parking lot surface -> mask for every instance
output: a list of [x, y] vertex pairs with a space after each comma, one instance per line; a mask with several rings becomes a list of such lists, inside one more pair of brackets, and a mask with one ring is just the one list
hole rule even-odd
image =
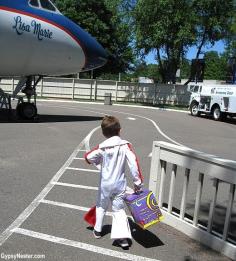
[[91, 230], [83, 220], [83, 215], [95, 203], [98, 183], [98, 170], [94, 167], [86, 164], [83, 159], [84, 153], [99, 143], [104, 139], [99, 128], [103, 116], [107, 114], [116, 116], [120, 119], [122, 127], [121, 136], [132, 143], [138, 156], [144, 177], [145, 186], [148, 186], [152, 145], [153, 140], [162, 140], [186, 146], [225, 158], [234, 160], [236, 153], [235, 138], [236, 134], [235, 123], [215, 122], [209, 119], [192, 117], [186, 113], [179, 112], [147, 109], [133, 107], [109, 106], [95, 104], [39, 101], [38, 106], [40, 117], [38, 122], [8, 122], [4, 120], [0, 123], [0, 138], [1, 142], [0, 159], [0, 251], [2, 260], [10, 254], [25, 254], [32, 255], [30, 259], [49, 260], [183, 260], [230, 260], [225, 257], [205, 247], [162, 222], [143, 232], [130, 218], [133, 240], [129, 250], [124, 250], [114, 245], [110, 238], [111, 222], [111, 217], [107, 215], [104, 226], [104, 236], [98, 240], [93, 237]]

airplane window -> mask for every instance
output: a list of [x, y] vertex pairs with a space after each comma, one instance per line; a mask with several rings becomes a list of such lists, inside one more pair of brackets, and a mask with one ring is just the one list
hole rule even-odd
[[32, 6], [39, 7], [38, 0], [30, 0], [29, 2]]
[[41, 6], [46, 9], [52, 11], [56, 11], [56, 9], [53, 5], [49, 0], [40, 0]]

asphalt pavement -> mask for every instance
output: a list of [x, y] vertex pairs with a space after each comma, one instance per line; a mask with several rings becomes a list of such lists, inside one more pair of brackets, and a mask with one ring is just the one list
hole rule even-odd
[[12, 121], [0, 120], [0, 248], [0, 260], [13, 260], [14, 256], [18, 254], [18, 260], [23, 259], [23, 255], [33, 255], [27, 260], [103, 260], [218, 260], [230, 260], [205, 247], [169, 226], [161, 223], [152, 227], [146, 231], [141, 230], [137, 225], [130, 220], [133, 238], [131, 247], [127, 251], [115, 246], [110, 238], [111, 216], [107, 216], [104, 225], [104, 236], [98, 240], [93, 237], [91, 230], [83, 220], [83, 215], [95, 203], [98, 183], [98, 174], [97, 169], [86, 164], [82, 158], [86, 150], [100, 143], [103, 139], [99, 128], [102, 117], [106, 114], [111, 114], [116, 116], [120, 119], [122, 127], [121, 136], [132, 143], [138, 156], [145, 180], [148, 185], [152, 144], [153, 140], [160, 140], [176, 142], [192, 148], [222, 157], [235, 160], [236, 150], [236, 133], [235, 122], [216, 122], [209, 119], [192, 117], [186, 113], [171, 111], [157, 110], [132, 107], [98, 105], [94, 104], [38, 101], [38, 109], [40, 116], [38, 122]]

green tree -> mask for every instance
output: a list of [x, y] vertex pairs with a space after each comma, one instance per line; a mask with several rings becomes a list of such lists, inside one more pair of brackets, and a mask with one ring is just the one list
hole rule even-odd
[[[108, 9], [112, 14], [111, 21], [114, 30], [112, 38], [114, 42], [113, 42], [111, 47], [109, 51], [110, 51], [112, 59], [111, 58], [106, 67], [109, 70], [105, 70], [105, 72], [109, 72], [111, 74], [116, 74], [117, 78], [119, 73], [124, 73], [128, 70], [132, 69], [132, 65], [134, 62], [134, 54], [132, 46], [132, 29], [130, 25], [130, 9], [131, 11], [130, 1], [122, 0], [105, 0], [106, 5]], [[104, 71], [102, 67], [101, 70]]]
[[[232, 20], [233, 20], [230, 32], [230, 36], [228, 40], [228, 45], [229, 53], [232, 57], [236, 57], [236, 13], [235, 13]], [[235, 5], [236, 7], [236, 3], [235, 1]]]
[[[197, 0], [193, 2], [193, 9], [196, 15], [196, 24], [195, 35], [196, 39], [195, 43], [197, 47], [196, 59], [198, 59], [201, 53], [203, 47], [209, 44], [213, 46], [215, 42], [226, 38], [227, 35], [230, 34], [230, 30], [232, 23], [232, 17], [235, 11], [234, 0], [224, 1], [226, 0], [216, 0], [218, 1], [212, 0]], [[208, 59], [206, 61], [206, 66], [205, 77], [213, 77], [213, 72], [209, 76], [207, 70], [213, 65], [216, 58], [210, 57], [214, 60]], [[222, 79], [222, 70], [219, 74], [215, 73], [216, 78], [213, 79]], [[190, 79], [185, 83], [185, 85], [189, 83]], [[217, 71], [217, 67], [215, 64], [215, 68]], [[209, 55], [212, 56], [212, 54]]]
[[164, 82], [171, 80], [174, 82], [177, 69], [180, 67], [187, 50], [193, 45], [197, 45], [198, 49], [196, 55], [196, 59], [200, 55], [204, 46], [209, 44], [213, 44], [217, 41], [224, 38], [229, 30], [232, 15], [235, 10], [233, 4], [233, 0], [190, 0], [142, 0], [138, 0], [134, 12], [136, 39], [137, 37], [137, 48], [145, 54], [155, 50], [160, 73]]
[[[232, 18], [232, 23], [230, 29], [230, 31], [226, 37], [226, 54], [227, 58], [230, 58], [235, 57], [236, 59], [236, 12]], [[236, 0], [235, 2], [235, 7], [236, 5]]]
[[232, 22], [232, 17], [235, 11], [234, 0], [227, 0], [229, 1], [221, 0], [194, 0], [193, 3], [193, 8], [196, 15], [196, 28], [195, 32], [196, 36], [196, 44], [198, 48], [196, 58], [198, 58], [201, 53], [202, 49], [205, 45], [210, 44], [214, 45], [215, 42], [225, 38], [228, 33], [229, 33]]
[[59, 10], [65, 15], [79, 25], [97, 39], [100, 44], [106, 49], [109, 55], [109, 59], [107, 65], [101, 68], [94, 71], [94, 77], [101, 75], [103, 73], [117, 73], [121, 71], [125, 71], [129, 66], [130, 62], [132, 62], [133, 56], [132, 49], [129, 47], [130, 35], [118, 12], [117, 5], [108, 5], [107, 1], [103, 0], [99, 1], [93, 0], [80, 1], [74, 0], [56, 0], [55, 2]]
[[192, 26], [193, 22], [191, 22], [193, 15], [191, 9], [190, 10], [186, 0], [177, 0], [179, 1], [171, 0], [162, 0], [158, 1], [154, 0], [138, 0], [134, 11], [135, 29], [138, 49], [145, 54], [147, 54], [151, 51], [155, 52], [157, 61], [159, 65], [159, 71], [163, 82], [171, 81], [175, 82], [175, 75], [177, 70], [180, 66], [181, 59], [185, 52], [186, 46], [191, 45], [195, 39], [191, 36], [194, 28]]
[[205, 69], [204, 78], [207, 79], [225, 80], [226, 70], [226, 60], [215, 51], [211, 51], [206, 53], [205, 54]]
[[150, 79], [154, 80], [154, 82], [156, 82], [160, 81], [160, 76], [158, 72], [158, 65], [156, 64], [147, 64], [144, 62], [140, 62], [142, 63], [137, 64], [134, 73], [132, 74], [132, 78], [136, 79], [138, 82], [138, 78], [141, 77], [146, 77]]

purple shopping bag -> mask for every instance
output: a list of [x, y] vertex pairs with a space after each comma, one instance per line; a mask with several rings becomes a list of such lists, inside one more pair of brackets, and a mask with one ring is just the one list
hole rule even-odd
[[129, 194], [126, 195], [125, 199], [124, 199], [133, 217], [135, 222], [142, 228], [145, 229], [152, 225], [157, 223], [163, 219], [163, 217], [159, 207], [152, 191], [146, 189], [142, 191], [137, 193]]

